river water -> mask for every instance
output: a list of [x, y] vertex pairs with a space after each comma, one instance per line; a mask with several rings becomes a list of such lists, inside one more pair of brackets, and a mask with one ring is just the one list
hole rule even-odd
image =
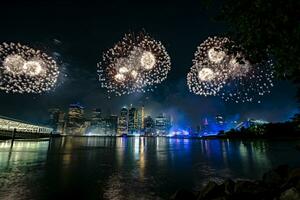
[[140, 138], [136, 137], [128, 138], [75, 137], [54, 138], [50, 141], [16, 141], [12, 148], [9, 141], [0, 142], [0, 200], [14, 200], [83, 199], [166, 199], [179, 188], [199, 189], [203, 184], [210, 180], [221, 181], [227, 178], [242, 179], [251, 179], [260, 178], [265, 171], [280, 164], [288, 164], [294, 167], [300, 167], [300, 151], [296, 150], [295, 145], [300, 144], [300, 140], [248, 140], [244, 141], [236, 140], [211, 140], [156, 138]]

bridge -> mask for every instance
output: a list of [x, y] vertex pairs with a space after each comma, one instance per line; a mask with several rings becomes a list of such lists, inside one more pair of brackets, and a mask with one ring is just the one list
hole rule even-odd
[[15, 138], [26, 139], [39, 138], [48, 137], [52, 134], [53, 130], [54, 129], [44, 126], [35, 125], [30, 123], [15, 119], [2, 116], [0, 116], [0, 137], [2, 138], [6, 138], [8, 139], [13, 137], [13, 133], [15, 136]]
[[242, 127], [247, 128], [251, 127], [249, 126], [257, 125], [268, 124], [269, 122], [264, 120], [248, 119], [247, 121], [241, 122], [240, 123], [236, 125], [235, 129], [241, 129]]

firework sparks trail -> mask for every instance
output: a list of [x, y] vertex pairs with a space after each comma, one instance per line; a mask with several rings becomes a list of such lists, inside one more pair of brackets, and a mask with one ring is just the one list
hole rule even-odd
[[59, 71], [57, 66], [56, 61], [46, 54], [40, 51], [18, 43], [4, 43], [0, 45], [0, 89], [8, 93], [40, 93], [51, 90], [55, 86], [57, 79], [59, 75]]
[[198, 95], [209, 96], [221, 96], [226, 101], [233, 101], [237, 103], [242, 102], [251, 102], [255, 101], [260, 102], [259, 97], [270, 92], [270, 88], [273, 87], [274, 69], [272, 61], [270, 60], [257, 64], [252, 65], [241, 53], [234, 54], [229, 51], [228, 46], [234, 48], [238, 47], [234, 43], [227, 38], [223, 37], [210, 37], [200, 45], [195, 53], [195, 57], [193, 61], [193, 64], [187, 76], [187, 83], [190, 91]]
[[102, 61], [97, 64], [99, 80], [103, 88], [106, 88], [109, 93], [113, 93], [118, 96], [131, 93], [152, 91], [154, 86], [160, 83], [166, 79], [167, 75], [171, 68], [171, 63], [170, 58], [165, 48], [160, 41], [155, 40], [145, 33], [140, 33], [136, 35], [132, 34], [127, 34], [112, 48], [103, 53]]

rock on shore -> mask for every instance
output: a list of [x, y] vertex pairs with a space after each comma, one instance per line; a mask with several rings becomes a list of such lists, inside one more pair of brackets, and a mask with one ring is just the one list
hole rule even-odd
[[181, 189], [171, 196], [170, 200], [300, 200], [300, 168], [292, 169], [286, 165], [282, 165], [265, 173], [261, 180], [246, 181], [234, 181], [230, 179], [225, 180], [223, 183], [219, 184], [213, 181], [209, 182], [199, 191], [190, 191], [185, 189]]

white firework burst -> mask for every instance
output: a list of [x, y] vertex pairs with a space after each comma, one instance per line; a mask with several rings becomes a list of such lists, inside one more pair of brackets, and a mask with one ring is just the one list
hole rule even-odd
[[55, 85], [56, 82], [59, 75], [59, 71], [57, 66], [56, 61], [46, 54], [40, 51], [18, 43], [4, 43], [0, 45], [0, 89], [8, 93], [40, 93], [51, 90]]
[[165, 48], [160, 41], [155, 40], [145, 33], [138, 33], [137, 35], [131, 34], [126, 34], [115, 46], [104, 53], [103, 56], [102, 61], [98, 63], [98, 71], [99, 80], [103, 88], [106, 88], [109, 93], [114, 93], [119, 96], [136, 92], [144, 92], [152, 90], [151, 86], [158, 84], [165, 80], [171, 68], [171, 63], [170, 58]]
[[252, 65], [247, 62], [242, 61], [238, 69], [232, 70], [231, 74], [230, 79], [227, 80], [227, 84], [223, 87], [220, 94], [222, 98], [226, 101], [232, 101], [236, 103], [255, 102], [260, 103], [263, 95], [271, 93], [271, 88], [273, 87], [274, 71], [274, 65], [271, 59], [258, 64]]
[[237, 103], [242, 102], [249, 102], [256, 101], [261, 96], [267, 93], [270, 93], [270, 89], [273, 85], [273, 65], [271, 61], [267, 61], [259, 64], [252, 64], [239, 52], [235, 54], [231, 53], [228, 47], [233, 48], [238, 48], [235, 44], [227, 38], [221, 37], [210, 37], [202, 43], [198, 48], [195, 55], [191, 69], [187, 76], [187, 83], [190, 91], [198, 95], [209, 96], [221, 96], [226, 101], [230, 100]]
[[216, 96], [219, 92], [222, 87], [226, 84], [225, 80], [227, 79], [228, 75], [225, 63], [229, 60], [225, 46], [227, 44], [230, 42], [227, 38], [221, 38], [216, 37], [212, 38], [209, 38], [199, 46], [194, 56], [193, 65], [190, 71], [187, 76], [187, 81], [190, 91], [198, 95], [211, 96], [211, 95]]

